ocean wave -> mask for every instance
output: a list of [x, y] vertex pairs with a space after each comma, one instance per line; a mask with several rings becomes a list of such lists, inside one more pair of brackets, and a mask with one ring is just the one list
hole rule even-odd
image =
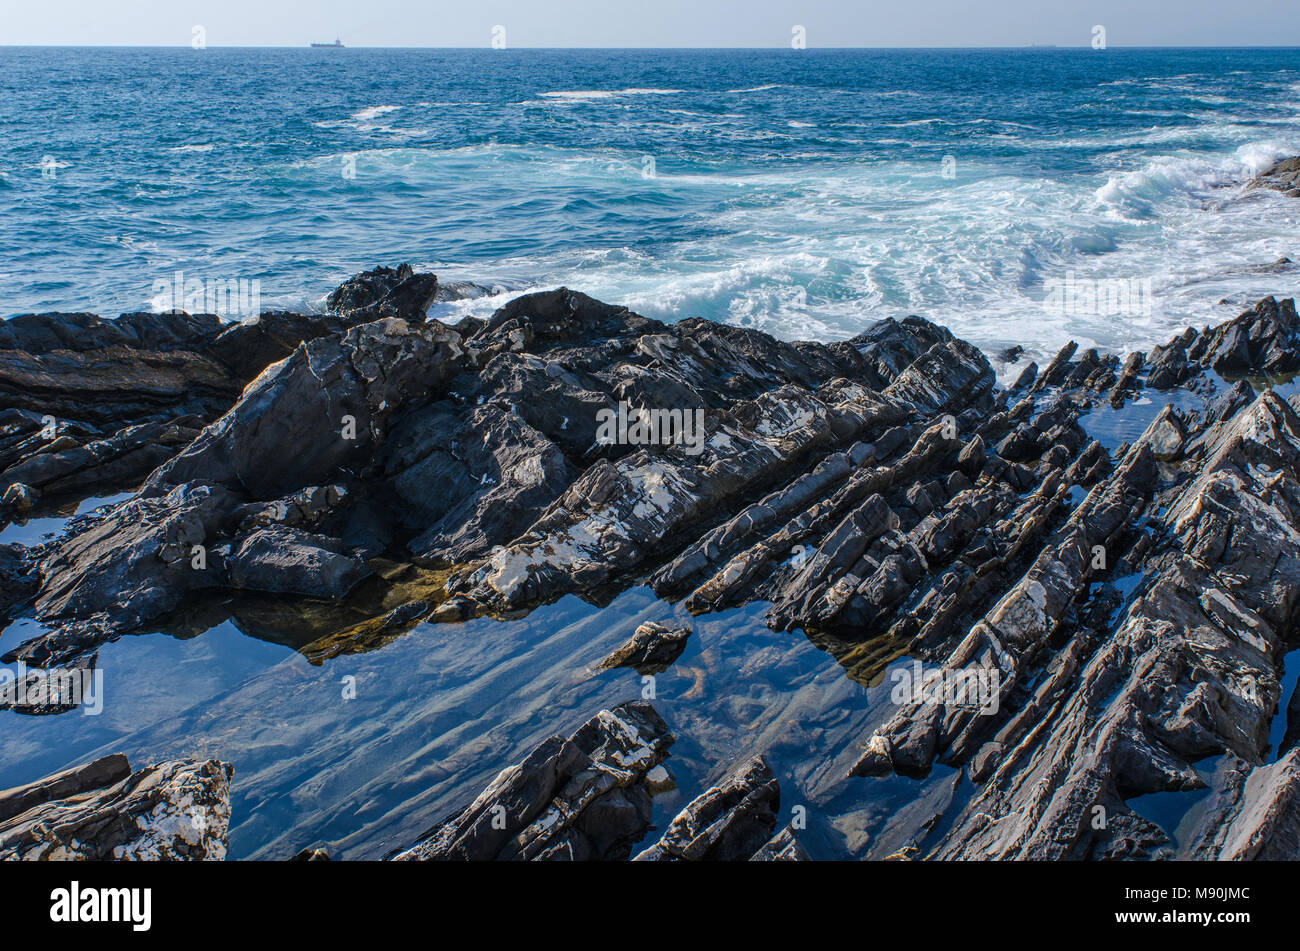
[[584, 101], [616, 98], [629, 96], [652, 95], [669, 95], [682, 93], [683, 89], [651, 88], [627, 88], [620, 90], [590, 90], [556, 91], [540, 93], [539, 98], [549, 99], [561, 101]]
[[[537, 73], [467, 71], [457, 77], [413, 63], [401, 86], [427, 99], [399, 106], [391, 71], [365, 53], [347, 59], [324, 93], [319, 66], [291, 77], [308, 98], [267, 96], [213, 124], [184, 83], [163, 107], [109, 126], [89, 102], [86, 121], [58, 129], [56, 177], [31, 166], [48, 148], [30, 136], [6, 145], [0, 188], [25, 190], [8, 239], [21, 252], [10, 307], [115, 310], [137, 305], [139, 275], [168, 265], [264, 275], [264, 298], [313, 300], [351, 273], [394, 259], [432, 261], [439, 276], [512, 287], [512, 292], [462, 304], [478, 316], [525, 289], [567, 285], [655, 317], [706, 316], [791, 337], [843, 339], [883, 317], [920, 312], [989, 350], [1019, 342], [1040, 362], [1068, 339], [1117, 351], [1163, 341], [1187, 323], [1223, 319], [1217, 300], [1295, 292], [1300, 271], [1262, 274], [1253, 267], [1294, 253], [1296, 204], [1269, 192], [1241, 193], [1240, 185], [1283, 154], [1300, 152], [1299, 76], [1277, 66], [1279, 54], [1215, 52], [1206, 70], [1190, 73], [1182, 58], [1131, 80], [1097, 67], [1031, 81], [1006, 70], [1002, 52], [985, 60], [1000, 84], [956, 88], [938, 63], [895, 73], [845, 70], [836, 53], [772, 70], [736, 55], [683, 66], [678, 54], [631, 71], [616, 53], [609, 69], [564, 61]], [[1082, 278], [1134, 277], [1153, 281], [1160, 305], [1132, 320], [1044, 313], [1044, 282], [1072, 271]], [[86, 258], [86, 286], [67, 291], [58, 265], [101, 229], [105, 208], [113, 212], [124, 238]], [[176, 141], [174, 115], [199, 116], [178, 152], [209, 143], [230, 162], [182, 161], [152, 143]], [[1219, 69], [1222, 58], [1250, 67], [1241, 79]], [[82, 189], [59, 188], [68, 161]], [[248, 73], [250, 83], [266, 75], [260, 60]], [[940, 161], [950, 153], [957, 161], [949, 176]]]
[[1140, 169], [1110, 175], [1106, 184], [1096, 190], [1095, 199], [1101, 209], [1116, 212], [1136, 211], [1143, 215], [1149, 215], [1155, 202], [1176, 195], [1201, 197], [1210, 191], [1243, 184], [1282, 157], [1295, 152], [1295, 146], [1271, 140], [1240, 145], [1232, 155], [1217, 157], [1188, 153], [1153, 158]]
[[351, 114], [351, 118], [360, 121], [367, 121], [389, 113], [401, 110], [403, 107], [399, 105], [377, 105], [364, 108], [356, 112]]

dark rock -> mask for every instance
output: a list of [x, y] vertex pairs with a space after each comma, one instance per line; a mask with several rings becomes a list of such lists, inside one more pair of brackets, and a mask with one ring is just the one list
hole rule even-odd
[[[101, 474], [155, 469], [132, 500], [71, 522], [66, 535], [34, 552], [0, 550], [0, 575], [14, 578], [13, 612], [30, 599], [47, 632], [7, 654], [32, 662], [89, 663], [102, 642], [216, 603], [267, 591], [283, 610], [246, 611], [247, 628], [318, 658], [375, 647], [416, 624], [522, 611], [572, 592], [602, 604], [616, 589], [643, 583], [695, 613], [765, 602], [771, 628], [806, 633], [860, 683], [873, 686], [900, 657], [968, 690], [903, 697], [835, 759], [834, 774], [926, 776], [937, 763], [965, 771], [971, 790], [923, 835], [900, 834], [884, 849], [944, 858], [1154, 858], [1174, 851], [1167, 834], [1128, 805], [1136, 796], [1204, 787], [1195, 765], [1213, 755], [1242, 761], [1218, 781], [1223, 828], [1267, 831], [1200, 835], [1196, 856], [1279, 854], [1289, 849], [1289, 778], [1265, 763], [1270, 721], [1280, 700], [1280, 659], [1300, 621], [1300, 415], [1267, 386], [1300, 369], [1300, 324], [1291, 301], [1267, 298], [1220, 328], [1189, 329], [1149, 354], [1126, 359], [1069, 344], [1045, 368], [998, 392], [989, 362], [974, 348], [919, 317], [885, 321], [841, 344], [785, 343], [751, 330], [691, 319], [668, 325], [565, 289], [518, 297], [490, 317], [449, 327], [424, 317], [432, 277], [379, 269], [344, 285], [321, 319], [268, 315], [246, 331], [187, 316], [175, 326], [144, 319], [28, 318], [9, 328], [11, 366], [51, 354], [51, 393], [76, 366], [103, 360], [124, 382], [106, 413], [45, 417], [18, 397], [0, 405], [0, 472], [44, 494], [81, 491]], [[408, 858], [624, 858], [649, 829], [649, 795], [666, 786], [666, 728], [651, 709], [630, 705], [599, 715], [570, 738], [553, 737], [402, 855]], [[694, 801], [645, 857], [739, 858], [794, 850], [774, 839], [777, 788], [755, 760]], [[1121, 408], [1148, 389], [1165, 391], [1143, 436], [1110, 452], [1092, 436], [1098, 404]], [[643, 628], [609, 661], [651, 670], [677, 658], [686, 632]], [[157, 357], [168, 378], [150, 403], [140, 365]], [[172, 390], [212, 373], [212, 399]], [[242, 392], [231, 381], [275, 357]], [[347, 624], [325, 625], [329, 610], [349, 615]]]
[[[47, 557], [41, 617], [81, 624], [47, 637], [36, 654], [64, 659], [95, 644], [95, 631], [121, 633], [179, 607], [191, 592], [258, 589], [337, 598], [360, 576], [359, 560], [403, 550], [424, 566], [457, 566], [440, 607], [421, 594], [421, 612], [442, 619], [522, 607], [617, 580], [681, 547], [701, 519], [724, 521], [743, 509], [754, 486], [787, 482], [765, 509], [774, 529], [870, 458], [881, 462], [907, 448], [909, 414], [979, 413], [991, 403], [993, 373], [979, 352], [919, 318], [885, 322], [844, 345], [784, 344], [756, 332], [689, 319], [670, 327], [564, 289], [516, 298], [485, 323], [462, 324], [469, 338], [440, 324], [389, 316], [366, 323], [321, 333], [260, 374], [232, 409], [160, 464], [127, 510], [84, 522]], [[650, 442], [599, 439], [599, 415], [632, 405], [676, 411], [678, 428]], [[400, 270], [363, 274], [333, 297], [331, 309], [350, 323], [419, 277]], [[324, 484], [340, 486], [340, 500], [308, 527], [279, 518], [249, 523], [251, 516]], [[268, 313], [264, 328], [230, 329], [269, 343], [254, 363], [278, 355], [283, 342], [321, 330], [322, 325]], [[900, 476], [929, 469], [958, 447], [931, 433], [900, 460]], [[63, 458], [42, 447], [39, 476], [66, 481], [106, 467]], [[938, 470], [912, 500], [924, 509], [948, 492], [948, 475]], [[201, 574], [182, 569], [175, 552], [202, 543], [211, 557]], [[90, 564], [107, 557], [102, 596], [92, 594]], [[132, 554], [164, 549], [147, 541], [156, 528], [164, 533], [167, 558]], [[708, 557], [695, 563], [696, 586], [715, 570]], [[753, 585], [763, 583], [775, 564], [754, 562]], [[279, 575], [292, 564], [300, 576], [275, 582], [258, 564]], [[273, 525], [310, 532], [308, 544], [287, 529], [250, 536]], [[150, 464], [179, 447], [154, 444]], [[206, 492], [220, 497], [183, 518]], [[743, 518], [729, 537], [740, 540]]]
[[1186, 343], [1181, 339], [1175, 339], [1168, 346], [1152, 349], [1151, 362], [1146, 381], [1147, 385], [1158, 390], [1168, 390], [1180, 384], [1194, 372], [1188, 361]]
[[[1041, 663], [1044, 668], [1029, 699], [984, 719], [958, 709], [924, 708], [885, 733], [896, 765], [903, 723], [931, 723], [946, 761], [960, 765], [983, 746], [974, 771], [981, 787], [933, 853], [937, 857], [1042, 858], [1137, 857], [1162, 850], [1163, 833], [1132, 814], [1124, 800], [1146, 794], [1204, 787], [1192, 764], [1212, 755], [1229, 754], [1245, 761], [1252, 798], [1287, 796], [1284, 771], [1263, 767], [1272, 712], [1278, 704], [1280, 671], [1274, 661], [1300, 605], [1300, 555], [1293, 541], [1300, 532], [1289, 498], [1300, 492], [1300, 419], [1284, 401], [1267, 391], [1246, 408], [1191, 437], [1176, 463], [1192, 474], [1172, 492], [1158, 521], [1168, 544], [1145, 557], [1137, 596], [1121, 611], [1101, 610], [1091, 623], [1078, 623]], [[1028, 647], [1068, 600], [1083, 592], [1065, 549], [1058, 546], [1046, 574], [1029, 572], [1019, 588], [1029, 599], [1017, 609], [1014, 592], [946, 663], [998, 664], [1004, 701], [1035, 663]], [[1071, 520], [1086, 536], [1080, 556], [1093, 540], [1132, 524], [1153, 482], [1142, 457], [1161, 422], [1157, 420], [1101, 488], [1095, 488]], [[1263, 813], [1252, 805], [1224, 807], [1231, 816], [1199, 840], [1197, 857], [1249, 855], [1229, 826], [1255, 829]], [[1290, 832], [1275, 831], [1278, 852], [1290, 847]], [[1093, 824], [1097, 807], [1110, 819], [1103, 825]], [[1073, 563], [1086, 575], [1092, 564], [1081, 558]], [[1112, 555], [1123, 545], [1102, 541]]]
[[238, 394], [238, 384], [225, 366], [203, 353], [223, 327], [218, 318], [173, 314], [124, 315], [114, 322], [87, 315], [45, 314], [15, 317], [0, 323], [0, 407], [26, 410], [38, 415], [97, 424], [132, 424], [183, 414], [218, 415]]
[[[36, 602], [38, 617], [53, 619], [87, 619], [100, 614], [128, 627], [173, 609], [187, 591], [214, 586], [224, 571], [216, 550], [207, 548], [224, 534], [238, 501], [236, 496], [221, 487], [181, 485], [166, 494], [133, 498], [88, 521], [83, 531], [71, 534], [41, 563], [42, 587]], [[201, 558], [194, 546], [204, 546]]]
[[334, 315], [308, 315], [278, 311], [267, 311], [255, 317], [235, 323], [227, 328], [211, 343], [206, 352], [229, 368], [236, 379], [244, 386], [269, 366], [289, 356], [300, 344], [323, 336], [337, 334], [350, 326], [349, 322]]
[[779, 785], [766, 761], [760, 756], [742, 763], [718, 784], [694, 799], [673, 819], [663, 837], [635, 857], [636, 861], [686, 860], [691, 861], [743, 861], [755, 856], [773, 836], [780, 797]]
[[429, 306], [437, 296], [438, 282], [434, 274], [416, 274], [408, 263], [395, 268], [379, 267], [351, 278], [330, 294], [326, 302], [328, 312], [342, 316], [350, 325], [391, 317], [414, 323], [423, 321]]
[[1293, 300], [1278, 301], [1270, 297], [1260, 301], [1250, 310], [1231, 321], [1203, 335], [1201, 363], [1228, 377], [1255, 374], [1293, 373], [1300, 368], [1300, 320], [1297, 316]]
[[337, 539], [308, 533], [291, 527], [280, 526], [274, 528], [258, 529], [242, 537], [227, 557], [229, 586], [234, 588], [279, 593], [292, 593], [321, 598], [341, 598], [370, 571], [359, 557], [343, 553]]
[[811, 861], [810, 856], [798, 841], [791, 826], [787, 826], [751, 856], [750, 861]]
[[30, 552], [22, 546], [13, 544], [0, 544], [0, 621], [8, 622], [12, 617], [15, 610], [33, 598], [39, 588], [39, 579]]
[[1071, 369], [1070, 361], [1077, 350], [1077, 345], [1073, 340], [1064, 346], [1036, 379], [1031, 389], [1037, 391], [1049, 386], [1058, 386], [1064, 382]]
[[1122, 370], [1109, 395], [1109, 403], [1116, 408], [1122, 407], [1126, 398], [1136, 391], [1138, 385], [1137, 378], [1145, 362], [1145, 355], [1141, 352], [1134, 352], [1127, 357]]
[[396, 317], [356, 326], [340, 337], [324, 337], [308, 342], [251, 384], [231, 411], [206, 429], [192, 444], [149, 477], [151, 486], [170, 486], [199, 481], [242, 490], [264, 500], [280, 497], [304, 486], [332, 482], [345, 468], [363, 465], [384, 436], [386, 420], [397, 406], [438, 386], [454, 371], [461, 352], [459, 335], [438, 324], [414, 325]]
[[1244, 860], [1281, 861], [1293, 860], [1300, 852], [1300, 751], [1292, 750], [1273, 764], [1253, 766], [1247, 761], [1234, 758], [1222, 772], [1222, 785], [1211, 795], [1199, 823], [1181, 857], [1194, 859], [1240, 861]]
[[40, 490], [43, 497], [80, 499], [98, 487], [130, 488], [177, 452], [234, 403], [243, 388], [267, 366], [288, 356], [301, 341], [339, 332], [347, 323], [336, 317], [270, 312], [242, 323], [224, 324], [214, 315], [194, 315], [178, 312], [125, 314], [113, 321], [86, 314], [23, 315], [0, 323], [0, 488], [21, 482]]
[[1037, 380], [1038, 374], [1038, 367], [1036, 363], [1031, 361], [1021, 372], [1010, 388], [1011, 392], [1016, 392], [1031, 388]]
[[503, 770], [475, 801], [425, 833], [414, 845], [391, 856], [395, 861], [456, 860], [618, 860], [627, 858], [633, 845], [649, 830], [650, 795], [645, 776], [665, 758], [673, 739], [662, 719], [649, 704], [638, 701], [601, 711], [567, 739], [555, 735], [542, 743], [519, 764]]
[[16, 789], [0, 791], [0, 860], [220, 860], [225, 858], [230, 811], [229, 783], [234, 770], [222, 762], [168, 761], [131, 773], [124, 755], [112, 755]]
[[631, 639], [615, 650], [598, 665], [599, 670], [621, 667], [632, 667], [641, 675], [659, 673], [667, 669], [682, 653], [691, 634], [689, 626], [675, 628], [653, 622], [646, 622], [637, 627]]
[[66, 799], [113, 785], [129, 776], [131, 772], [126, 757], [121, 754], [110, 754], [85, 765], [73, 768], [27, 785], [0, 792], [0, 823], [7, 823], [32, 808], [54, 801]]

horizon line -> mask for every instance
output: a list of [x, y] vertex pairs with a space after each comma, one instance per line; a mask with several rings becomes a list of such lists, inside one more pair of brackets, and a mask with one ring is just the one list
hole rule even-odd
[[[310, 42], [297, 45], [268, 44], [236, 45], [209, 44], [195, 52], [213, 49], [252, 49], [309, 50], [314, 48], [336, 50], [489, 50], [495, 53], [508, 52], [513, 49], [567, 51], [581, 50], [604, 51], [713, 51], [788, 50], [793, 53], [863, 50], [880, 51], [922, 50], [973, 51], [1006, 50], [1084, 50], [1101, 53], [1120, 50], [1300, 50], [1300, 44], [1226, 45], [1186, 45], [1158, 44], [1142, 45], [1108, 44], [1105, 48], [1095, 49], [1088, 43], [1073, 45], [1028, 43], [1012, 45], [973, 46], [939, 45], [867, 46], [812, 46], [802, 49], [793, 49], [787, 45], [755, 46], [549, 46], [514, 44], [497, 50], [486, 44], [431, 46], [371, 45], [313, 47]], [[2, 49], [193, 49], [192, 44], [132, 44], [128, 43], [78, 44], [44, 43], [0, 43]]]

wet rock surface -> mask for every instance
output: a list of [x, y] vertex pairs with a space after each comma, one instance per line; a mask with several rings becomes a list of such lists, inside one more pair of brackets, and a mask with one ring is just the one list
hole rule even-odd
[[793, 856], [799, 851], [792, 834], [787, 841], [772, 842], [780, 800], [779, 785], [770, 767], [762, 757], [755, 757], [737, 767], [718, 784], [691, 801], [673, 820], [660, 840], [634, 857], [636, 861], [739, 861], [785, 853]]
[[650, 825], [650, 795], [645, 776], [661, 763], [674, 739], [663, 720], [649, 703], [633, 702], [600, 712], [567, 739], [555, 735], [541, 744], [521, 763], [503, 770], [474, 802], [425, 833], [416, 844], [391, 856], [395, 860], [623, 860]]
[[[473, 802], [425, 833], [414, 845], [391, 856], [392, 860], [624, 860], [651, 829], [651, 796], [670, 787], [660, 778], [674, 738], [652, 705], [637, 701], [599, 712], [568, 739], [551, 736], [521, 762], [502, 771]], [[780, 792], [776, 777], [762, 756], [739, 764], [718, 783], [690, 802], [672, 821], [662, 838], [635, 856], [635, 861], [793, 861], [807, 859], [791, 828], [774, 835]]]
[[1300, 850], [1300, 754], [1293, 750], [1274, 763], [1253, 769], [1248, 761], [1233, 757], [1228, 762], [1194, 833], [1180, 854], [1179, 858], [1234, 860], [1293, 860]]
[[[574, 593], [596, 605], [637, 584], [699, 616], [760, 604], [770, 629], [810, 639], [863, 687], [913, 668], [882, 717], [847, 749], [813, 750], [849, 789], [952, 770], [969, 782], [949, 784], [889, 854], [958, 859], [1278, 856], [1292, 847], [1290, 755], [1270, 764], [1269, 731], [1281, 705], [1282, 656], [1294, 648], [1300, 581], [1300, 427], [1289, 378], [1300, 369], [1300, 323], [1292, 301], [1265, 298], [1225, 325], [1187, 331], [1148, 353], [1121, 358], [1071, 344], [1001, 389], [984, 354], [922, 317], [885, 321], [840, 344], [784, 343], [753, 331], [691, 319], [667, 325], [566, 289], [520, 296], [489, 317], [448, 326], [423, 316], [439, 285], [407, 268], [368, 271], [338, 289], [320, 318], [268, 314], [246, 330], [187, 315], [136, 315], [113, 322], [76, 314], [15, 318], [0, 337], [0, 396], [7, 366], [42, 386], [0, 406], [0, 457], [18, 477], [5, 505], [31, 508], [50, 487], [77, 493], [131, 471], [144, 481], [131, 499], [72, 520], [63, 536], [36, 549], [0, 548], [7, 613], [31, 612], [42, 630], [4, 654], [34, 665], [90, 663], [103, 643], [142, 630], [194, 630], [234, 615], [248, 632], [320, 657], [375, 649], [418, 624], [515, 617]], [[554, 736], [398, 858], [629, 858], [800, 858], [803, 848], [777, 831], [777, 778], [760, 758], [731, 765], [649, 845], [650, 801], [670, 739], [653, 707], [631, 704], [603, 711], [568, 739]], [[1210, 789], [1221, 821], [1188, 844], [1143, 814], [1141, 796]], [[652, 673], [678, 661], [690, 629], [648, 622], [601, 664]], [[35, 441], [46, 412], [82, 404], [87, 387], [104, 396], [93, 414], [57, 419], [55, 441]], [[1236, 765], [1210, 778], [1197, 763], [1226, 756]], [[57, 354], [38, 382], [27, 356]], [[97, 440], [118, 440], [102, 456], [84, 455]], [[100, 371], [68, 384], [93, 359]]]
[[312, 315], [268, 311], [248, 320], [229, 323], [214, 315], [173, 312], [132, 313], [108, 320], [92, 314], [26, 314], [0, 322], [0, 494], [19, 484], [32, 493], [24, 506], [0, 500], [0, 514], [25, 514], [39, 498], [83, 497], [96, 487], [132, 487], [190, 443], [205, 426], [225, 413], [238, 399], [243, 388], [270, 365], [289, 356], [302, 342], [341, 333], [351, 326], [387, 314], [418, 321], [437, 291], [434, 275], [414, 275], [407, 264], [396, 270], [382, 269], [352, 279], [332, 294], [329, 313]]
[[1292, 157], [1276, 162], [1247, 184], [1247, 188], [1267, 188], [1283, 192], [1290, 197], [1300, 197], [1300, 157]]
[[631, 667], [641, 674], [650, 674], [665, 671], [684, 651], [691, 632], [690, 628], [674, 628], [654, 622], [647, 622], [636, 629], [632, 638], [604, 659], [599, 666], [603, 669], [622, 667]]
[[167, 761], [132, 772], [125, 756], [116, 753], [16, 789], [0, 791], [0, 860], [50, 861], [67, 860], [220, 860], [226, 857], [230, 802], [229, 785], [233, 770], [222, 762]]

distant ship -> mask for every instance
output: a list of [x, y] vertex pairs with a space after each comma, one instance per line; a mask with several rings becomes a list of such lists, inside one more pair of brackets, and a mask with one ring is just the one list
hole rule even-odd
[[332, 43], [310, 43], [311, 48], [343, 48], [344, 46], [339, 38], [338, 38]]

